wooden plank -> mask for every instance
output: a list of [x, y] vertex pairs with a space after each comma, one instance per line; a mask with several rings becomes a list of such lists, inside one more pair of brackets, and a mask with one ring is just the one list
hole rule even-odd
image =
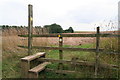
[[[96, 34], [61, 34], [61, 37], [96, 37], [98, 35]], [[59, 34], [55, 33], [57, 34], [48, 34], [36, 35], [32, 35], [32, 37], [58, 37]], [[112, 34], [100, 34], [100, 37], [120, 37], [120, 35]], [[17, 36], [24, 37], [28, 37], [28, 35], [19, 35]]]
[[45, 52], [40, 52], [38, 53], [37, 53], [33, 55], [27, 56], [23, 58], [21, 58], [21, 61], [30, 61], [43, 56], [45, 55]]
[[30, 78], [38, 78], [39, 74], [39, 72], [43, 71], [48, 64], [50, 64], [50, 62], [44, 62], [42, 63], [37, 66], [33, 68], [28, 71], [29, 77]]
[[[55, 63], [59, 63], [68, 64], [72, 64], [72, 61], [68, 60], [60, 60], [48, 58], [39, 58], [38, 61], [43, 61]], [[75, 65], [76, 63], [76, 65], [87, 66], [93, 66], [94, 67], [95, 66], [95, 62], [81, 61], [76, 61]], [[119, 67], [117, 65], [107, 64], [101, 64], [103, 63], [99, 64], [99, 67], [104, 68], [113, 69], [117, 69]]]
[[[45, 71], [47, 72], [51, 72], [64, 74], [81, 74], [81, 72], [74, 71], [64, 70], [57, 70], [46, 68]], [[83, 74], [83, 73], [82, 72], [82, 74]]]
[[[63, 50], [76, 51], [87, 51], [96, 52], [96, 49], [92, 48], [77, 48], [65, 47], [48, 47], [36, 46], [31, 47], [35, 49], [40, 49], [53, 50]], [[25, 48], [27, 48], [27, 46], [24, 46], [18, 45], [18, 47]], [[99, 51], [103, 51], [103, 49], [99, 49]]]
[[45, 69], [46, 65], [50, 64], [50, 62], [44, 62], [35, 67], [29, 70], [29, 72], [37, 73], [40, 72]]
[[33, 21], [33, 6], [29, 4], [28, 7], [28, 54], [29, 56], [32, 52], [31, 50], [32, 48], [32, 33]]

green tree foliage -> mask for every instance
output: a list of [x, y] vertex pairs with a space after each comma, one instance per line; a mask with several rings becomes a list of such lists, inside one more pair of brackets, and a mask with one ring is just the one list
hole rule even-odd
[[49, 33], [74, 33], [74, 31], [72, 27], [69, 27], [69, 29], [63, 30], [61, 26], [55, 23], [50, 25], [46, 25], [43, 27], [48, 28], [49, 28]]
[[59, 25], [55, 23], [50, 25], [46, 25], [43, 27], [48, 28], [49, 28], [49, 33], [62, 33], [63, 31], [62, 27]]
[[74, 33], [74, 31], [72, 27], [71, 28], [70, 26], [68, 30], [72, 33]]
[[64, 30], [64, 33], [74, 33], [74, 31], [72, 27], [69, 27], [69, 29]]

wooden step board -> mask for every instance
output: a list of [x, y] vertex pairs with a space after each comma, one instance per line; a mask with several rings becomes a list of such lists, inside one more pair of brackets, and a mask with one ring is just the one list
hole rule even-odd
[[28, 71], [29, 77], [30, 78], [38, 78], [39, 74], [38, 73], [45, 69], [45, 67], [49, 64], [51, 63], [49, 62], [44, 62], [42, 63], [37, 66], [33, 68]]
[[21, 60], [30, 61], [40, 57], [45, 55], [45, 52], [40, 52], [38, 53], [37, 53], [33, 55], [28, 56], [23, 58], [21, 58]]

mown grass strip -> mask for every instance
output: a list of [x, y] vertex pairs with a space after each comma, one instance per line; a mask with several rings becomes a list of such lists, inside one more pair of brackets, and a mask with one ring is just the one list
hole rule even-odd
[[[58, 37], [58, 35], [61, 35], [61, 37], [95, 37], [99, 35], [96, 34], [44, 34], [40, 35], [32, 35], [32, 37]], [[99, 34], [100, 37], [120, 37], [120, 35], [110, 34]], [[19, 35], [17, 36], [24, 37], [28, 37], [28, 35]]]
[[[32, 46], [32, 48], [37, 49], [41, 49], [54, 50], [65, 50], [78, 51], [89, 51], [96, 52], [96, 49], [92, 48], [76, 48], [64, 47], [48, 47], [36, 46]], [[26, 46], [19, 46], [21, 45], [17, 46], [23, 48], [29, 48]], [[103, 49], [98, 49], [101, 51], [103, 51]]]

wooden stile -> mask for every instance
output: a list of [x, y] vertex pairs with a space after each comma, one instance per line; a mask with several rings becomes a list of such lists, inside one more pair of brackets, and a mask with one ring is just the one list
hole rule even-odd
[[45, 56], [45, 52], [42, 52], [29, 56], [22, 58], [21, 59], [21, 77], [24, 78], [28, 78], [28, 72], [31, 68], [31, 64], [30, 66], [31, 61], [41, 57], [44, 57]]

